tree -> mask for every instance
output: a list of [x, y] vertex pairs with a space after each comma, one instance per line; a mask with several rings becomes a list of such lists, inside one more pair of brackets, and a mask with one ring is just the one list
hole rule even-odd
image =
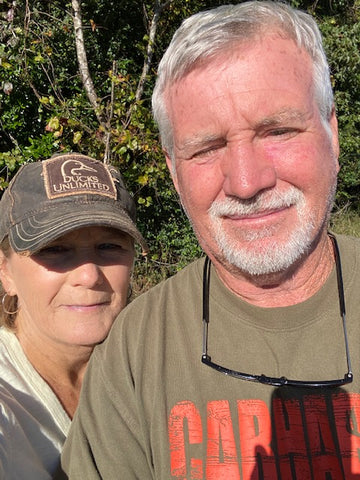
[[[16, 0], [0, 3], [0, 189], [4, 187], [22, 163], [47, 158], [60, 151], [76, 151], [90, 155], [119, 166], [129, 188], [133, 193], [138, 206], [139, 225], [149, 242], [151, 251], [147, 261], [142, 263], [138, 277], [145, 283], [150, 275], [156, 281], [180, 268], [201, 253], [188, 222], [180, 206], [169, 176], [150, 111], [150, 100], [158, 62], [173, 33], [184, 18], [195, 12], [229, 2], [217, 0], [147, 0], [140, 2], [129, 0], [90, 0], [86, 2], [54, 0]], [[359, 20], [360, 0], [314, 0], [292, 2], [316, 16], [323, 32], [332, 70], [340, 126], [342, 151], [338, 201], [341, 205], [350, 201], [354, 209], [359, 209], [359, 163], [356, 156], [360, 146], [359, 130], [360, 108], [360, 24]]]

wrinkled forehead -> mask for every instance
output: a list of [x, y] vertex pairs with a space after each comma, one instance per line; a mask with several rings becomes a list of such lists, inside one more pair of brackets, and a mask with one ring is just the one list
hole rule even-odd
[[[186, 49], [181, 49], [182, 45], [173, 45], [168, 60], [161, 71], [161, 79], [163, 92], [170, 87], [193, 70], [209, 64], [216, 61], [218, 57], [231, 55], [231, 52], [244, 50], [246, 52], [247, 46], [257, 42], [264, 42], [268, 36], [278, 36], [278, 38], [291, 40], [301, 47], [301, 45], [294, 31], [283, 24], [276, 23], [264, 25], [260, 24], [248, 24], [244, 22], [227, 25], [227, 29], [221, 42], [212, 41], [211, 32], [208, 32], [209, 38], [202, 38], [197, 41], [193, 39], [186, 44]], [[208, 48], [204, 47], [208, 41]]]
[[298, 46], [294, 40], [276, 31], [268, 33], [264, 36], [258, 36], [252, 40], [247, 39], [246, 41], [229, 44], [228, 48], [220, 51], [215, 55], [203, 58], [194, 64], [180, 77], [175, 81], [168, 84], [164, 97], [170, 119], [174, 108], [179, 108], [180, 98], [186, 96], [190, 93], [201, 98], [204, 91], [210, 86], [216, 96], [218, 89], [223, 89], [227, 82], [231, 85], [232, 91], [243, 90], [249, 87], [249, 91], [257, 84], [270, 90], [277, 84], [286, 84], [295, 81], [306, 82], [306, 86], [310, 89], [313, 79], [313, 63], [311, 57], [305, 49]]

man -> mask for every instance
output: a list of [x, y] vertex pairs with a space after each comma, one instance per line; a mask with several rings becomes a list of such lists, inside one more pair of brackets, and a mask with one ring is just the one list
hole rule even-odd
[[[119, 318], [107, 341], [94, 353], [83, 389], [82, 398], [63, 457], [63, 467], [71, 479], [243, 479], [351, 479], [360, 475], [359, 440], [360, 403], [358, 370], [360, 329], [358, 299], [360, 247], [358, 240], [328, 235], [328, 221], [335, 193], [339, 151], [337, 125], [328, 67], [318, 28], [311, 16], [277, 2], [249, 2], [231, 6], [224, 6], [189, 17], [177, 31], [160, 64], [153, 100], [153, 107], [168, 165], [176, 188], [208, 260], [203, 258], [135, 300]], [[348, 336], [345, 321], [345, 299], [348, 322]], [[351, 371], [350, 358], [355, 366], [354, 379]]]

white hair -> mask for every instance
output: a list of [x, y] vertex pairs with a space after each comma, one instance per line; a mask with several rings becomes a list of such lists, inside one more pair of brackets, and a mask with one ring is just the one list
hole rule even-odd
[[272, 29], [293, 40], [300, 48], [304, 48], [313, 60], [313, 74], [316, 99], [324, 126], [329, 133], [329, 122], [334, 104], [329, 67], [323, 46], [321, 34], [313, 17], [305, 12], [293, 8], [286, 4], [275, 1], [258, 1], [254, 0], [234, 5], [226, 5], [198, 13], [186, 19], [175, 33], [169, 46], [162, 58], [158, 67], [158, 75], [152, 98], [152, 105], [154, 118], [158, 126], [163, 147], [173, 160], [173, 132], [166, 107], [165, 92], [167, 88], [190, 72], [201, 61], [208, 61], [220, 54], [231, 45], [244, 43], [256, 36]]

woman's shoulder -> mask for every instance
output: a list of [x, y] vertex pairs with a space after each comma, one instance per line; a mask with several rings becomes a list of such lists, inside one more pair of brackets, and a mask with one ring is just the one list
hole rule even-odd
[[0, 327], [0, 384], [4, 384], [4, 382], [8, 382], [13, 383], [18, 377], [18, 372], [24, 370], [23, 366], [29, 363], [15, 334], [4, 326]]

